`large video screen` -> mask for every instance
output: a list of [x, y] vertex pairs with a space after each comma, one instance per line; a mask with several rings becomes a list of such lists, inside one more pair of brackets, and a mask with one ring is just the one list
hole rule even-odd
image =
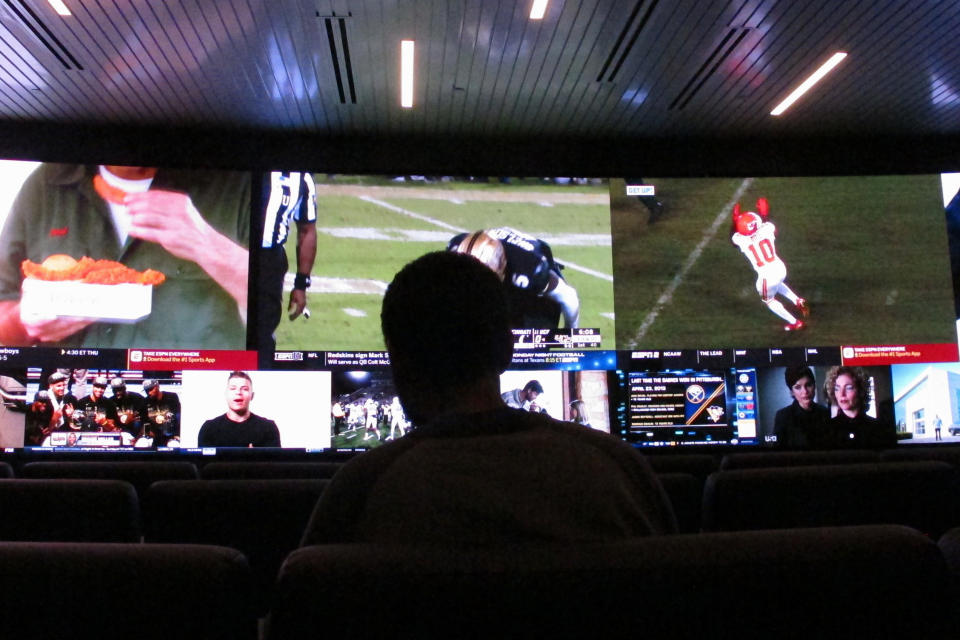
[[[379, 313], [382, 296], [393, 275], [407, 263], [429, 251], [453, 250], [471, 254], [489, 265], [503, 279], [512, 304], [514, 329], [545, 330], [541, 343], [582, 348], [614, 348], [614, 308], [610, 224], [609, 189], [605, 180], [522, 178], [469, 178], [409, 176], [355, 176], [315, 174], [316, 206], [316, 254], [308, 296], [309, 317], [282, 318], [275, 332], [277, 350], [383, 350]], [[298, 243], [293, 238], [285, 244], [285, 263], [299, 266]], [[570, 329], [582, 329], [569, 341]], [[269, 251], [264, 251], [265, 260], [274, 260]], [[564, 339], [556, 340], [557, 329]]]
[[801, 449], [948, 442], [960, 437], [960, 405], [957, 324], [960, 312], [960, 175], [760, 178], [581, 178], [351, 175], [301, 171], [242, 172], [0, 161], [0, 448], [9, 451], [159, 451], [212, 455], [223, 449], [286, 449], [307, 452], [360, 451], [384, 445], [415, 430], [399, 401], [380, 330], [379, 311], [387, 285], [403, 265], [432, 250], [470, 253], [499, 275], [510, 301], [516, 353], [500, 382], [505, 404], [610, 433], [639, 447], [724, 446]]
[[[939, 175], [858, 177], [703, 179], [651, 179], [643, 182], [653, 189], [664, 210], [653, 224], [640, 196], [627, 196], [624, 181], [610, 180], [618, 349], [681, 349], [956, 343], [954, 299]], [[733, 216], [737, 207], [741, 213], [739, 230]]]

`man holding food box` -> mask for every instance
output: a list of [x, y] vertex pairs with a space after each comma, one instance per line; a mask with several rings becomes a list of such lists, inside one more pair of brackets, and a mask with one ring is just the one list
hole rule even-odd
[[131, 347], [245, 349], [250, 199], [250, 179], [247, 173], [173, 170], [142, 167], [43, 164], [27, 179], [14, 202], [0, 237], [0, 343], [13, 345], [40, 344], [127, 348]]

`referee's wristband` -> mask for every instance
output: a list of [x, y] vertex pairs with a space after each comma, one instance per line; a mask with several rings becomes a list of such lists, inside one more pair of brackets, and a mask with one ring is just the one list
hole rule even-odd
[[310, 287], [311, 282], [311, 278], [309, 274], [300, 273], [298, 272], [295, 277], [293, 288], [297, 290], [305, 290]]

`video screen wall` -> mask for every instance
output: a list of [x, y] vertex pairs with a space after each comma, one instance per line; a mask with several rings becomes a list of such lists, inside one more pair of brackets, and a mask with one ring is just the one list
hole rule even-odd
[[640, 447], [715, 446], [833, 448], [951, 441], [960, 437], [960, 368], [957, 343], [960, 276], [960, 179], [955, 175], [788, 178], [580, 178], [350, 175], [298, 172], [235, 172], [0, 161], [0, 447], [6, 450], [173, 451], [212, 454], [221, 449], [364, 450], [403, 436], [417, 427], [403, 415], [379, 327], [379, 308], [389, 281], [404, 264], [431, 250], [469, 253], [499, 274], [511, 303], [515, 361], [500, 380], [504, 403], [610, 433]]

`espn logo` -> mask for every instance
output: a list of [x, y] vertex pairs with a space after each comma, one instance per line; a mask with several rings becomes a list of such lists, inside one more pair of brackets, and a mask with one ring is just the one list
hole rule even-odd
[[276, 352], [274, 355], [274, 361], [301, 361], [305, 358], [303, 352]]
[[631, 196], [655, 196], [655, 189], [654, 185], [626, 185], [626, 195]]

